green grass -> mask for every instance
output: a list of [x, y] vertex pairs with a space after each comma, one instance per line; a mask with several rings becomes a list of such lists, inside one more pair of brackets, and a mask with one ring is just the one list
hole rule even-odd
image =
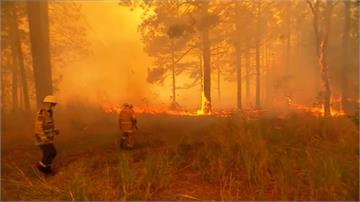
[[[120, 151], [115, 143], [118, 134], [115, 115], [107, 116], [104, 121], [93, 124], [85, 134], [70, 128], [64, 128], [64, 136], [59, 136], [57, 145], [59, 154], [54, 165], [58, 172], [56, 176], [45, 179], [34, 174], [29, 166], [30, 162], [35, 162], [39, 157], [38, 151], [30, 144], [26, 144], [26, 139], [6, 148], [2, 154], [2, 200], [192, 200], [196, 199], [233, 200], [359, 200], [359, 167], [358, 126], [353, 120], [345, 117], [340, 118], [323, 119], [301, 114], [294, 114], [282, 119], [273, 117], [250, 119], [241, 115], [236, 115], [230, 118], [201, 117], [139, 116], [140, 129], [136, 135], [137, 148], [132, 151]], [[212, 196], [208, 190], [212, 190]]]

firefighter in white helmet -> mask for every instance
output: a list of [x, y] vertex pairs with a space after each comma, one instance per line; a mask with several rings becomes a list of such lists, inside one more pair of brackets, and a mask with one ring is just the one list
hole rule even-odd
[[137, 129], [137, 122], [133, 108], [134, 107], [130, 104], [125, 103], [120, 113], [119, 114], [119, 126], [123, 134], [120, 141], [120, 147], [123, 148], [132, 149], [134, 145], [134, 130]]
[[56, 99], [53, 95], [49, 95], [44, 98], [40, 109], [37, 113], [35, 123], [35, 144], [41, 149], [42, 153], [42, 160], [36, 164], [36, 169], [45, 174], [46, 175], [53, 175], [53, 172], [51, 168], [51, 165], [56, 155], [56, 150], [54, 146], [54, 136], [59, 134], [59, 131], [55, 127], [53, 116], [53, 109], [57, 103]]

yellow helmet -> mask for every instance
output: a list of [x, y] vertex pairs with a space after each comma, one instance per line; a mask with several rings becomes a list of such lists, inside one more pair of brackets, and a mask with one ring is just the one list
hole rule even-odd
[[57, 104], [57, 100], [56, 100], [55, 96], [51, 95], [49, 95], [45, 97], [43, 101], [45, 103], [50, 103]]

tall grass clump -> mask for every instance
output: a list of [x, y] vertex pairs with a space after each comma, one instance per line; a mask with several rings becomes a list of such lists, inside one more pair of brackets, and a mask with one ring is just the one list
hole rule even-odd
[[172, 174], [172, 166], [168, 156], [159, 154], [149, 154], [146, 159], [144, 163], [144, 171], [143, 182], [145, 186], [145, 190], [144, 199], [149, 199], [155, 193], [162, 189], [166, 188], [168, 185], [170, 181]]
[[326, 119], [309, 116], [293, 116], [286, 119], [273, 118], [253, 120], [240, 119], [236, 117], [230, 120], [227, 124], [218, 127], [210, 135], [204, 146], [198, 152], [193, 165], [209, 183], [218, 183], [220, 199], [265, 200], [351, 200], [358, 199], [358, 168], [358, 128], [352, 121], [345, 118]]
[[128, 200], [131, 196], [135, 194], [138, 189], [138, 184], [136, 181], [137, 174], [137, 170], [136, 170], [130, 166], [130, 161], [127, 155], [123, 153], [122, 152], [119, 156], [119, 160], [117, 170], [116, 169], [117, 174], [117, 178], [116, 179], [118, 183], [118, 189], [121, 190], [122, 196], [122, 200]]

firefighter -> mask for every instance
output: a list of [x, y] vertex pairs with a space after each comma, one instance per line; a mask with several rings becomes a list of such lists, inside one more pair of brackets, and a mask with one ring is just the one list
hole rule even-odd
[[55, 127], [53, 116], [53, 109], [57, 103], [56, 98], [52, 95], [47, 95], [44, 99], [40, 109], [37, 113], [35, 123], [35, 144], [41, 149], [42, 153], [42, 160], [37, 163], [35, 168], [46, 175], [53, 175], [53, 172], [51, 168], [51, 165], [56, 155], [56, 150], [54, 146], [54, 136], [59, 135], [59, 131]]
[[135, 115], [135, 113], [131, 104], [124, 104], [122, 109], [120, 113], [119, 114], [119, 125], [120, 129], [123, 133], [123, 134], [120, 140], [120, 146], [121, 148], [132, 149], [134, 145], [134, 130], [137, 129], [137, 121]]

